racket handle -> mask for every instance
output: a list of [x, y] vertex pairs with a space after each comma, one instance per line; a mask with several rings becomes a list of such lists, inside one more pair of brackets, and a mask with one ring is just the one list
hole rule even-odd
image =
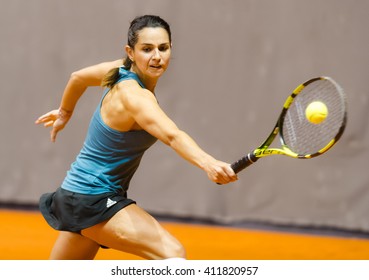
[[233, 169], [235, 173], [238, 173], [247, 167], [256, 162], [259, 158], [255, 156], [253, 152], [252, 152], [247, 155], [243, 157], [237, 161], [231, 164], [231, 168]]
[[[236, 174], [238, 173], [247, 167], [256, 162], [259, 158], [255, 156], [256, 155], [252, 152], [247, 155], [243, 157], [237, 161], [231, 164], [231, 168], [233, 169]], [[218, 183], [216, 184], [220, 185], [222, 184]]]

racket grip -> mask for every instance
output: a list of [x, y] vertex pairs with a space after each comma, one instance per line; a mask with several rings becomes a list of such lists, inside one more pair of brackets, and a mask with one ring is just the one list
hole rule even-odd
[[255, 156], [253, 152], [252, 152], [247, 155], [243, 157], [237, 161], [231, 164], [231, 168], [233, 169], [235, 173], [238, 173], [247, 167], [256, 162], [259, 158]]

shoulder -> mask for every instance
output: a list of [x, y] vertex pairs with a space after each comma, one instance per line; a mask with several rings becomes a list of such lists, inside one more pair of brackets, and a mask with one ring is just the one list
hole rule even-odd
[[126, 80], [122, 81], [117, 84], [114, 89], [119, 96], [121, 101], [127, 109], [137, 110], [145, 107], [151, 104], [158, 104], [155, 95], [150, 91], [140, 86], [137, 81], [132, 79], [133, 80]]
[[122, 97], [130, 98], [139, 97], [148, 97], [148, 98], [156, 100], [156, 99], [153, 93], [147, 89], [141, 87], [141, 86], [136, 80], [132, 79], [127, 79], [129, 80], [125, 80], [121, 81], [115, 85], [115, 90], [120, 93]]

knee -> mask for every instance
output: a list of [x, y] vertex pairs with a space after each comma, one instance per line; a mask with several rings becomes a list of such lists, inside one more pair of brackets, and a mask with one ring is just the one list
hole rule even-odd
[[184, 260], [187, 256], [186, 251], [183, 245], [181, 244], [180, 243], [176, 249], [175, 253], [175, 257], [180, 258], [184, 258]]
[[175, 258], [179, 258], [186, 259], [187, 256], [186, 251], [184, 247], [180, 242], [176, 241], [170, 245], [163, 256], [164, 259]]

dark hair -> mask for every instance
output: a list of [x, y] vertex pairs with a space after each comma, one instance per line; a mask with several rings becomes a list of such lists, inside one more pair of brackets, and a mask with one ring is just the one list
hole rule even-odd
[[[128, 40], [127, 44], [133, 49], [137, 43], [139, 34], [139, 31], [147, 27], [158, 27], [163, 28], [167, 31], [169, 38], [170, 43], [171, 41], [171, 32], [169, 24], [164, 20], [158, 16], [152, 15], [146, 15], [140, 16], [135, 18], [131, 23], [128, 32]], [[102, 86], [111, 88], [117, 80], [119, 76], [119, 68], [114, 68], [107, 73], [102, 82]], [[124, 59], [123, 66], [127, 71], [132, 67], [132, 62], [128, 56]]]

